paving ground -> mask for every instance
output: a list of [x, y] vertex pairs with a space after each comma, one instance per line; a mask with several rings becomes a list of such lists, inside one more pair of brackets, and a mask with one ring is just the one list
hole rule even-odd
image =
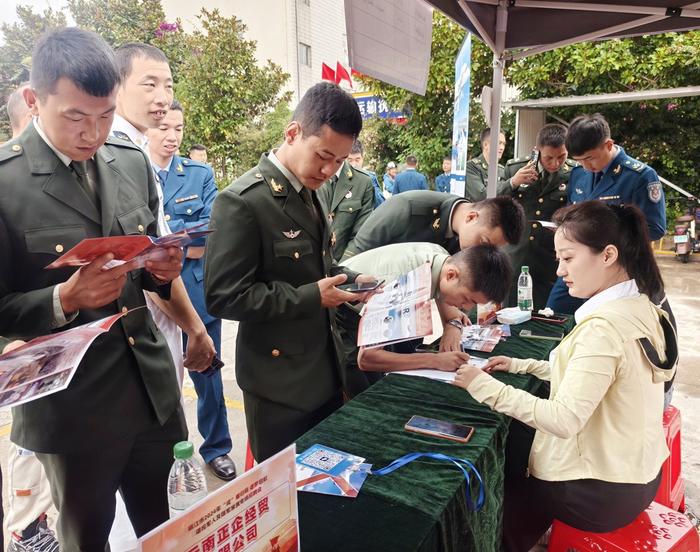
[[[666, 289], [678, 322], [680, 339], [681, 358], [673, 402], [682, 412], [683, 428], [682, 434], [683, 460], [683, 472], [686, 482], [686, 503], [695, 513], [700, 513], [700, 434], [696, 429], [700, 424], [700, 351], [697, 346], [700, 341], [700, 255], [693, 258], [690, 263], [683, 265], [674, 256], [660, 254], [658, 258], [666, 284]], [[226, 364], [222, 371], [231, 432], [234, 444], [232, 456], [239, 469], [243, 469], [245, 453], [246, 434], [241, 393], [236, 383], [234, 369], [235, 323], [225, 323], [223, 331], [223, 359]], [[184, 390], [184, 402], [192, 439], [197, 447], [202, 442], [196, 428], [196, 396], [191, 383], [187, 379]], [[0, 411], [0, 464], [6, 470], [11, 421], [9, 411]], [[210, 475], [208, 481], [210, 490], [223, 483]], [[3, 497], [7, 497], [6, 481], [4, 481]]]

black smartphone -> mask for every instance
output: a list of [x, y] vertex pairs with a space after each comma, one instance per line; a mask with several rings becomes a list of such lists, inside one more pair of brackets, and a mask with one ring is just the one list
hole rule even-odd
[[343, 284], [336, 287], [341, 290], [352, 293], [362, 293], [376, 290], [378, 288], [384, 283], [384, 280], [380, 281], [376, 281], [359, 283]]
[[468, 442], [474, 433], [474, 427], [415, 415], [405, 424], [405, 430], [418, 433], [458, 441], [464, 443]]
[[221, 359], [215, 356], [212, 361], [212, 362], [208, 368], [202, 372], [203, 375], [210, 376], [214, 374], [222, 368], [225, 364]]
[[539, 150], [534, 149], [531, 154], [530, 156], [529, 163], [536, 168], [539, 161], [540, 154]]

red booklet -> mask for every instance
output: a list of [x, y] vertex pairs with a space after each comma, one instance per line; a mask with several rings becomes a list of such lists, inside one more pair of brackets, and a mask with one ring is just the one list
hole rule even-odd
[[86, 238], [45, 268], [52, 269], [69, 266], [82, 266], [88, 264], [102, 255], [109, 253], [114, 254], [114, 259], [111, 263], [110, 267], [137, 259], [137, 268], [144, 266], [145, 260], [161, 260], [165, 255], [165, 250], [170, 247], [183, 247], [188, 245], [193, 241], [212, 232], [212, 230], [200, 230], [190, 229], [156, 238], [144, 235], [113, 236], [98, 238]]

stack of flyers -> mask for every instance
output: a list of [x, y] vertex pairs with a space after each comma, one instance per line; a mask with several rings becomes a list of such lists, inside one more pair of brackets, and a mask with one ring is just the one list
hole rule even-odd
[[359, 491], [371, 469], [371, 464], [364, 463], [365, 458], [360, 457], [319, 444], [315, 444], [305, 451], [297, 455], [296, 462], [297, 490], [354, 498], [358, 495]]
[[499, 342], [503, 334], [502, 326], [487, 326], [472, 325], [464, 327], [462, 338], [462, 345], [464, 350], [473, 350], [485, 352], [492, 352], [495, 347]]

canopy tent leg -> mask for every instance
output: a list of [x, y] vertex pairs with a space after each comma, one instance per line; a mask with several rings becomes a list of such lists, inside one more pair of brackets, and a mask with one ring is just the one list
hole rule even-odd
[[491, 132], [489, 142], [490, 148], [489, 152], [488, 165], [487, 198], [495, 197], [497, 193], [498, 163], [498, 145], [500, 130], [502, 95], [503, 76], [505, 60], [504, 61], [505, 41], [508, 18], [508, 12], [505, 0], [499, 0], [497, 10], [495, 43], [497, 47], [493, 59], [493, 81], [490, 124]]

